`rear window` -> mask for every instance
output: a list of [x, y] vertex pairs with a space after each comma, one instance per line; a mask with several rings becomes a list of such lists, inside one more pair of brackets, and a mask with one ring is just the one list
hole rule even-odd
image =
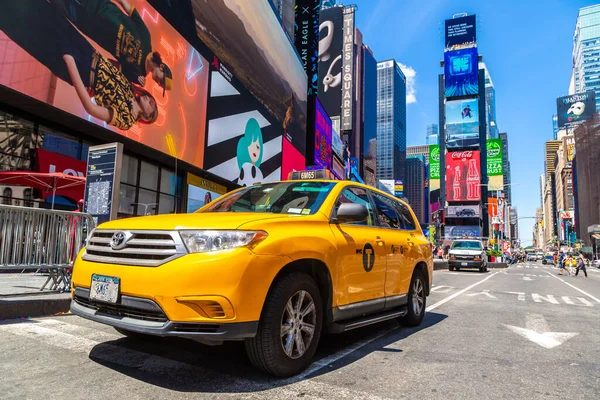
[[462, 250], [482, 250], [482, 245], [480, 242], [470, 241], [456, 241], [452, 243], [451, 249]]

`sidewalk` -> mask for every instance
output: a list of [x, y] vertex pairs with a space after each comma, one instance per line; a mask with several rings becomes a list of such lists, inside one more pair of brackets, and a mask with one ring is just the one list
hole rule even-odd
[[65, 312], [69, 310], [70, 300], [70, 293], [59, 293], [55, 291], [39, 291], [48, 277], [47, 274], [35, 274], [32, 272], [27, 272], [22, 274], [14, 273], [0, 273], [0, 320], [24, 317], [33, 317], [51, 315], [61, 312]]

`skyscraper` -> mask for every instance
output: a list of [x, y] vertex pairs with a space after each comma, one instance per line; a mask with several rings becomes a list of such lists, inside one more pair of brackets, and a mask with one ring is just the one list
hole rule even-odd
[[488, 69], [484, 62], [480, 62], [479, 65], [480, 68], [484, 69], [485, 79], [485, 90], [486, 120], [486, 134], [488, 138], [499, 138], [499, 133], [496, 121], [496, 109], [495, 88]]
[[393, 179], [404, 180], [406, 156], [406, 79], [396, 61], [392, 59], [377, 63], [377, 166], [376, 171], [378, 180], [385, 179]]
[[573, 38], [573, 49], [572, 53], [573, 65], [572, 81], [576, 93], [592, 90], [596, 91], [596, 110], [600, 109], [600, 80], [598, 77], [600, 74], [600, 63], [592, 61], [598, 59], [598, 52], [600, 52], [600, 4], [581, 8], [578, 15]]
[[427, 124], [426, 140], [426, 144], [428, 145], [432, 145], [439, 144], [439, 128], [438, 124], [429, 124], [428, 126]]
[[427, 189], [425, 186], [426, 175], [425, 158], [420, 154], [419, 156], [411, 156], [406, 159], [406, 176], [404, 182], [404, 193], [417, 218], [420, 223], [426, 223], [426, 215], [425, 192]]
[[377, 149], [376, 138], [371, 138], [367, 147], [367, 154], [364, 158], [364, 168], [363, 179], [366, 184], [377, 188], [376, 171], [376, 163]]

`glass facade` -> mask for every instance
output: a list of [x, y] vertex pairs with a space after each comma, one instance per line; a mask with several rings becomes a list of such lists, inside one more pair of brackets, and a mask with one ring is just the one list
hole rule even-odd
[[596, 93], [596, 110], [600, 109], [600, 4], [582, 8], [580, 8], [573, 38], [573, 74], [575, 90], [577, 93], [593, 89]]
[[376, 172], [378, 180], [387, 179], [404, 180], [406, 156], [406, 79], [397, 63], [392, 60], [377, 63], [377, 163]]
[[428, 145], [432, 145], [439, 144], [439, 128], [438, 124], [429, 124], [428, 126], [427, 124], [426, 139], [426, 144]]
[[553, 115], [552, 117], [553, 135], [553, 140], [557, 140], [558, 134], [558, 119], [557, 115]]
[[424, 224], [426, 221], [426, 208], [425, 195], [426, 189], [425, 184], [426, 176], [425, 157], [421, 156], [411, 156], [406, 159], [406, 177], [404, 181], [404, 189], [405, 195], [408, 201], [416, 215], [419, 222]]
[[486, 65], [483, 62], [479, 65], [484, 69], [485, 77], [485, 89], [486, 111], [486, 132], [487, 138], [499, 138], [499, 133], [496, 121], [496, 107], [495, 90], [494, 85]]

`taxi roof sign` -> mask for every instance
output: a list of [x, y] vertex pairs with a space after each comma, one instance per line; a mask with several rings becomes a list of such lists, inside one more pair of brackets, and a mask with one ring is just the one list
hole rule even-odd
[[293, 180], [302, 180], [321, 179], [330, 180], [332, 179], [330, 171], [325, 169], [318, 170], [314, 170], [294, 171], [289, 173], [288, 179]]

